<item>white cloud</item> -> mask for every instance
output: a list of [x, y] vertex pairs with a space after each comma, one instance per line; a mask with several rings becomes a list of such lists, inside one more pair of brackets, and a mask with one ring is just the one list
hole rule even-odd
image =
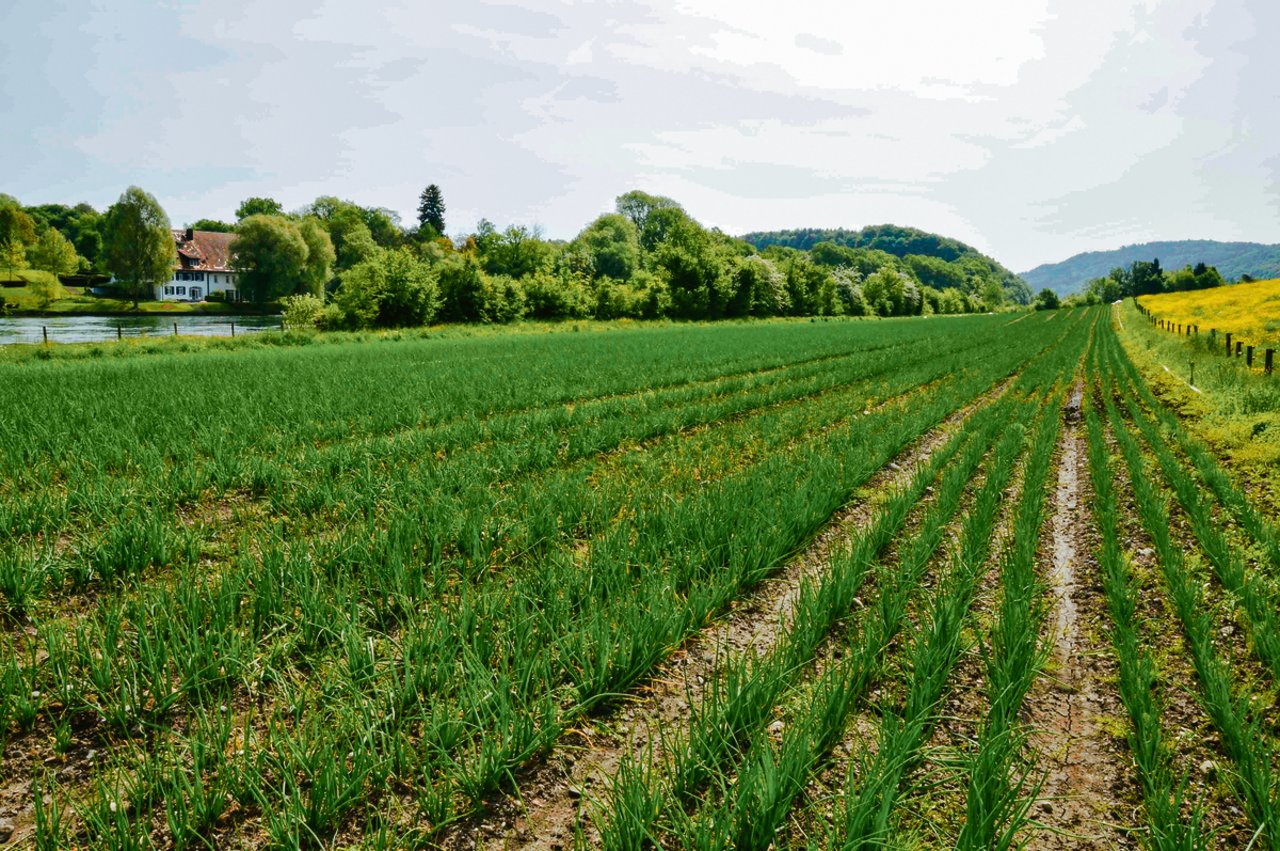
[[625, 189], [642, 187], [679, 197], [697, 217], [730, 231], [806, 225], [855, 226], [892, 220], [971, 240], [1016, 268], [1137, 239], [1203, 236], [1275, 240], [1280, 218], [1277, 196], [1278, 61], [1264, 39], [1280, 28], [1280, 13], [1269, 0], [1033, 0], [988, 0], [977, 5], [921, 0], [874, 4], [803, 0], [780, 11], [776, 4], [662, 0], [389, 3], [205, 0], [165, 7], [134, 0], [111, 4], [20, 0], [0, 12], [0, 31], [24, 33], [0, 60], [0, 108], [22, 132], [0, 136], [0, 154], [11, 166], [3, 190], [28, 200], [108, 203], [130, 182], [156, 192], [177, 221], [230, 214], [247, 194], [273, 194], [292, 207], [330, 193], [412, 214], [418, 191], [429, 180], [444, 186], [453, 230], [479, 219], [544, 224], [551, 235], [568, 236]]

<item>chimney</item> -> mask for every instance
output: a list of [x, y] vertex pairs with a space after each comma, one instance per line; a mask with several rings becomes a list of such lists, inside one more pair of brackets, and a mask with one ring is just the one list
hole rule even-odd
[[185, 232], [185, 240], [189, 242], [194, 238], [194, 228], [187, 228]]

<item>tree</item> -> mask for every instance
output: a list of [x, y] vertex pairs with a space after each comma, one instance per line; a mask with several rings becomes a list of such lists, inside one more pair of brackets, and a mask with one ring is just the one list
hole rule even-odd
[[574, 245], [582, 248], [589, 253], [592, 260], [593, 273], [596, 278], [607, 277], [624, 282], [630, 280], [639, 267], [640, 261], [639, 231], [633, 221], [624, 215], [615, 213], [602, 215], [584, 229], [574, 241]]
[[22, 243], [15, 239], [9, 239], [0, 243], [0, 264], [5, 268], [8, 278], [12, 279], [17, 271], [26, 267], [26, 252]]
[[1157, 258], [1150, 262], [1136, 261], [1131, 265], [1128, 276], [1130, 290], [1125, 294], [1134, 296], [1160, 293], [1165, 290], [1164, 275]]
[[656, 196], [637, 190], [633, 190], [617, 197], [615, 201], [616, 211], [632, 220], [638, 230], [643, 232], [652, 213], [658, 210], [677, 210], [683, 212], [682, 208], [675, 200], [662, 196]]
[[335, 249], [328, 233], [320, 222], [312, 217], [307, 217], [298, 226], [300, 234], [307, 246], [308, 252], [302, 273], [301, 287], [306, 292], [319, 296], [323, 291], [332, 274], [332, 268], [336, 258]]
[[132, 299], [135, 309], [140, 298], [152, 294], [154, 285], [170, 278], [174, 269], [176, 254], [175, 244], [168, 217], [154, 197], [136, 186], [128, 188], [107, 212], [104, 224], [104, 238], [108, 269], [115, 277], [117, 285]]
[[431, 236], [443, 236], [445, 231], [445, 213], [446, 209], [441, 190], [436, 184], [429, 184], [420, 195], [418, 210], [418, 220], [421, 229], [431, 228]]
[[259, 304], [304, 290], [309, 282], [307, 266], [309, 248], [298, 224], [281, 215], [251, 215], [239, 223], [233, 249], [233, 263], [239, 274], [239, 288], [253, 301]]
[[55, 228], [48, 226], [28, 252], [28, 259], [32, 268], [46, 271], [56, 276], [72, 274], [79, 269], [80, 259], [72, 243]]
[[0, 202], [0, 244], [15, 240], [25, 246], [34, 243], [37, 237], [35, 223], [31, 216], [20, 207], [16, 201], [9, 196], [5, 196]]
[[268, 197], [250, 197], [240, 204], [236, 212], [237, 221], [241, 221], [255, 215], [283, 215], [283, 206], [277, 201]]
[[1034, 306], [1036, 310], [1056, 310], [1060, 308], [1061, 304], [1059, 297], [1052, 289], [1046, 288], [1040, 291], [1036, 298]]
[[428, 324], [435, 315], [439, 299], [439, 287], [435, 272], [405, 248], [382, 252], [341, 274], [341, 286], [334, 295], [334, 303], [342, 313], [348, 327], [408, 327]]
[[235, 228], [234, 224], [229, 223], [214, 219], [202, 218], [189, 225], [191, 229], [198, 231], [226, 233], [234, 232]]
[[517, 278], [528, 276], [550, 268], [553, 258], [554, 248], [541, 238], [541, 232], [536, 226], [532, 229], [522, 226], [513, 225], [499, 233], [489, 221], [481, 220], [476, 239], [485, 272], [491, 275], [506, 275]]

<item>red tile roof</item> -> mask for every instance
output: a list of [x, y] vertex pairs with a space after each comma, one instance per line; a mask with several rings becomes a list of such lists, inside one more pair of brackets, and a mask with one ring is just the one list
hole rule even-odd
[[178, 256], [177, 268], [181, 270], [216, 271], [222, 272], [233, 271], [230, 265], [231, 257], [231, 246], [235, 239], [235, 234], [193, 230], [173, 230]]

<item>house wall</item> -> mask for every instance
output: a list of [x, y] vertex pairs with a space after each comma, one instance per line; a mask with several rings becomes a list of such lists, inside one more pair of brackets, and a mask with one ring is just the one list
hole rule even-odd
[[[237, 276], [235, 272], [217, 271], [196, 271], [175, 270], [172, 279], [155, 286], [155, 300], [185, 302], [196, 300], [205, 300], [211, 292], [229, 293], [229, 300], [238, 300]], [[199, 290], [199, 298], [193, 298], [192, 289]]]

